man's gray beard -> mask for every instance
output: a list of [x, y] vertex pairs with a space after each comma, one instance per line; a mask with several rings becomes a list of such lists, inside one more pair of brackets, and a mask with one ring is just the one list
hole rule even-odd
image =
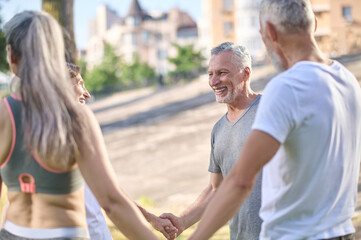
[[272, 50], [268, 50], [268, 54], [271, 60], [272, 64], [276, 70], [278, 72], [282, 72], [286, 70], [283, 66], [282, 63], [281, 59], [277, 54], [276, 52]]
[[228, 103], [230, 101], [230, 97], [228, 94], [225, 98], [221, 98], [217, 96], [216, 97], [216, 101], [219, 103]]
[[240, 90], [237, 88], [235, 88], [233, 93], [230, 93], [230, 92], [227, 94], [225, 98], [219, 100], [218, 98], [220, 98], [216, 96], [216, 101], [219, 103], [224, 103], [229, 104], [227, 103], [231, 102], [233, 96], [238, 96], [238, 94]]

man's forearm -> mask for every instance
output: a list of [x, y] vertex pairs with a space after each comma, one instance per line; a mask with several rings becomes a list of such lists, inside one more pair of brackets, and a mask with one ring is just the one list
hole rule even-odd
[[226, 179], [208, 205], [196, 230], [189, 240], [197, 240], [208, 239], [234, 215], [238, 210], [253, 188], [250, 186], [239, 187], [232, 179]]
[[213, 190], [211, 186], [208, 186], [199, 196], [193, 204], [179, 216], [181, 219], [184, 225], [185, 229], [189, 228], [191, 226], [196, 223], [200, 220], [202, 215], [213, 196], [214, 196], [215, 190]]
[[196, 240], [207, 239], [230, 219], [237, 211], [251, 192], [257, 178], [259, 172], [270, 160], [275, 155], [281, 144], [274, 138], [266, 133], [257, 130], [253, 130], [244, 147], [239, 158], [229, 174], [221, 185], [213, 199], [208, 205], [203, 215], [200, 223], [194, 234], [189, 238]]

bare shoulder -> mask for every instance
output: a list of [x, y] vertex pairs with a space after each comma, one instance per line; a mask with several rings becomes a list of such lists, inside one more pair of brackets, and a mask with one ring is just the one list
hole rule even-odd
[[99, 127], [99, 124], [93, 112], [90, 108], [89, 106], [85, 105], [81, 108], [83, 116], [87, 119], [88, 126], [91, 128], [92, 127]]
[[9, 153], [11, 148], [12, 138], [13, 138], [12, 133], [13, 128], [11, 119], [10, 114], [5, 103], [4, 99], [0, 100], [0, 114], [1, 112], [0, 116], [0, 139], [2, 139], [2, 143], [0, 146], [0, 164], [4, 162]]

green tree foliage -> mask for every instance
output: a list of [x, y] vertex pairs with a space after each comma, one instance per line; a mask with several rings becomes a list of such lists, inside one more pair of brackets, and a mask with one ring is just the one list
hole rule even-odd
[[121, 73], [122, 83], [128, 88], [138, 88], [143, 86], [150, 85], [154, 82], [155, 77], [155, 73], [154, 69], [150, 67], [147, 63], [143, 62], [140, 62], [140, 59], [138, 55], [137, 55], [134, 60], [132, 64], [128, 64], [124, 62], [122, 64], [122, 75]]
[[84, 73], [86, 66], [86, 62], [79, 61], [80, 66], [82, 69], [82, 75], [85, 80], [87, 88], [90, 92], [95, 93], [107, 94], [111, 92], [142, 87], [152, 85], [155, 81], [155, 71], [148, 64], [141, 62], [138, 56], [135, 57], [134, 62], [130, 64], [126, 62], [120, 57], [115, 54], [115, 49], [109, 44], [105, 43], [104, 50], [104, 54], [101, 63], [88, 72]]
[[172, 58], [168, 58], [168, 61], [173, 64], [174, 64], [175, 68], [175, 70], [170, 72], [170, 75], [175, 78], [176, 81], [182, 79], [189, 80], [199, 75], [200, 70], [202, 70], [202, 64], [205, 59], [201, 52], [202, 51], [195, 51], [194, 48], [193, 44], [183, 46], [175, 43], [173, 45], [177, 50], [178, 54], [176, 57]]
[[1, 28], [0, 31], [0, 71], [5, 71], [9, 70], [9, 67], [6, 58], [6, 40], [3, 32]]
[[98, 92], [106, 88], [113, 87], [121, 82], [120, 75], [120, 58], [114, 52], [114, 48], [109, 44], [105, 43], [104, 49], [104, 53], [102, 61], [100, 64], [95, 66], [91, 71], [86, 74], [86, 79], [84, 76], [88, 90], [92, 92]]
[[84, 80], [85, 79], [87, 78], [87, 72], [88, 74], [87, 67], [87, 62], [84, 60], [86, 59], [80, 58], [77, 63], [77, 64], [80, 68], [81, 70], [81, 74]]
[[[6, 41], [5, 36], [1, 28], [0, 30], [0, 71], [5, 71], [9, 70], [9, 68], [6, 57]], [[0, 24], [2, 27], [3, 22], [1, 16], [0, 17]], [[1, 9], [1, 5], [0, 6], [0, 11]], [[0, 2], [1, 3], [1, 0]]]
[[75, 40], [74, 35], [74, 21], [73, 14], [74, 0], [42, 0], [42, 10], [47, 12], [55, 18], [59, 23], [62, 27], [63, 31], [66, 54], [65, 52], [66, 62], [77, 63], [77, 52]]

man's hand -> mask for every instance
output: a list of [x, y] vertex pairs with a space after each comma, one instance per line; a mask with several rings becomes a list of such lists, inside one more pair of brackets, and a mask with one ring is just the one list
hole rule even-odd
[[161, 218], [154, 215], [153, 215], [149, 222], [150, 222], [154, 229], [155, 229], [161, 232], [168, 240], [172, 240], [176, 238], [177, 236], [178, 231], [176, 227], [174, 226], [170, 220]]
[[183, 222], [181, 218], [176, 216], [171, 213], [163, 213], [159, 218], [166, 219], [170, 220], [174, 227], [176, 227], [178, 229], [177, 236], [179, 236], [185, 229], [184, 223]]

